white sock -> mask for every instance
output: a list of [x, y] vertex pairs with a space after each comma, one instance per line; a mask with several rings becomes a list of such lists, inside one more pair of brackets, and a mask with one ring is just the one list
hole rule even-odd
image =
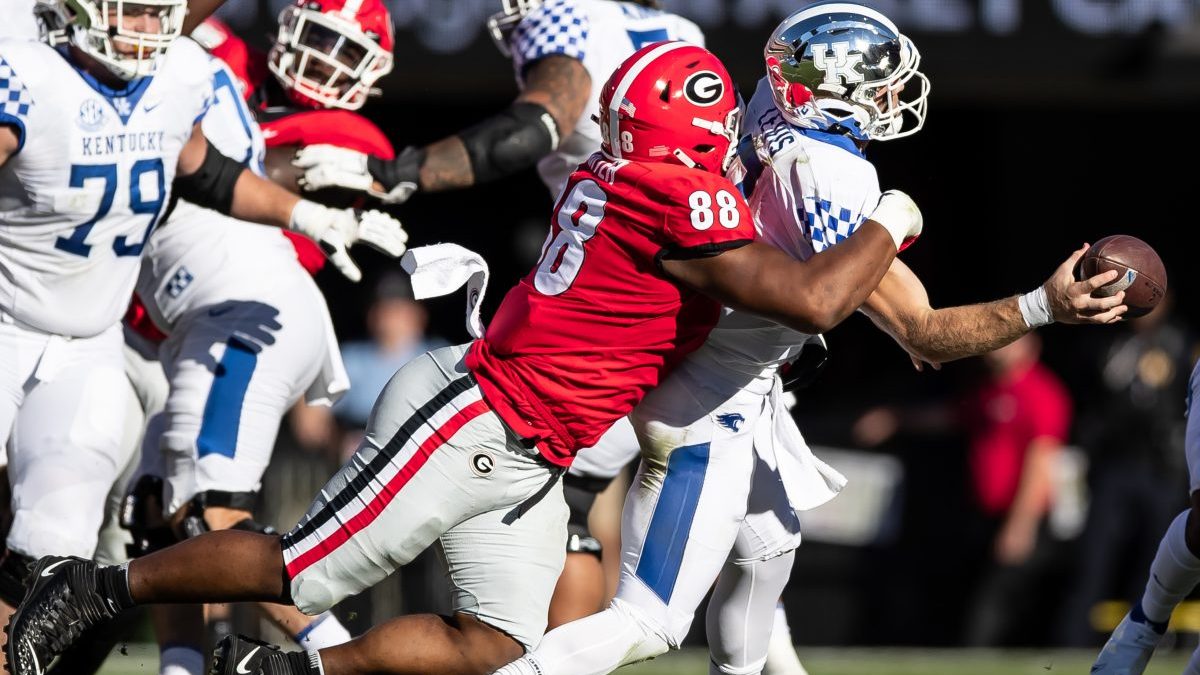
[[159, 675], [204, 675], [205, 658], [202, 652], [196, 648], [183, 646], [172, 646], [161, 650]]
[[294, 639], [299, 646], [307, 651], [313, 651], [339, 645], [349, 641], [351, 637], [349, 633], [336, 617], [329, 612], [325, 612], [317, 617], [297, 634]]
[[1186, 522], [1190, 511], [1184, 511], [1171, 524], [1162, 539], [1151, 568], [1151, 572], [1141, 604], [1142, 611], [1151, 622], [1166, 623], [1175, 607], [1185, 598], [1200, 581], [1200, 560], [1188, 550], [1185, 538]]
[[779, 602], [776, 607], [771, 637], [768, 644], [767, 659], [763, 669], [764, 675], [808, 675], [798, 658], [792, 639], [783, 604]]
[[636, 610], [616, 598], [604, 611], [563, 625], [546, 634], [536, 649], [532, 652], [496, 671], [495, 675], [599, 675], [612, 672], [621, 666], [639, 662], [667, 652], [670, 646], [663, 638], [653, 631]]

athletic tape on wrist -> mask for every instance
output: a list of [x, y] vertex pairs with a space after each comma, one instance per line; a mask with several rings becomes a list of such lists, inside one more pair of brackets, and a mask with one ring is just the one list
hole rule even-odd
[[1027, 326], [1032, 328], [1053, 323], [1054, 319], [1050, 310], [1047, 296], [1044, 287], [1039, 287], [1034, 290], [1019, 297], [1018, 302], [1020, 311]]

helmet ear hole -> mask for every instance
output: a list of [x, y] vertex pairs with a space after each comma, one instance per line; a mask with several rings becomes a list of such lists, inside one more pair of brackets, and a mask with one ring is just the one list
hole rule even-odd
[[716, 149], [714, 145], [708, 144], [703, 144], [692, 147], [698, 153], [704, 154], [713, 152]]
[[670, 81], [663, 88], [659, 97], [663, 103], [669, 103], [670, 97]]

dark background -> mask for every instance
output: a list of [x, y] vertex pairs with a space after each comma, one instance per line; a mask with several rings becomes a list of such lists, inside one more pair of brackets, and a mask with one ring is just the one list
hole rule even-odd
[[[884, 188], [900, 188], [914, 197], [925, 215], [925, 234], [903, 257], [924, 281], [935, 307], [999, 298], [1033, 289], [1077, 246], [1117, 232], [1142, 238], [1158, 250], [1166, 265], [1178, 315], [1193, 328], [1200, 318], [1198, 281], [1190, 273], [1196, 236], [1200, 115], [1200, 3], [1190, 0], [896, 0], [872, 3], [892, 16], [920, 47], [933, 89], [926, 126], [917, 136], [868, 148]], [[902, 458], [907, 498], [896, 512], [902, 535], [894, 545], [862, 549], [810, 544], [801, 549], [788, 598], [792, 611], [793, 635], [804, 643], [951, 644], [958, 638], [960, 609], [969, 594], [956, 572], [953, 549], [967, 506], [962, 445], [946, 440], [884, 448]], [[398, 147], [435, 141], [504, 107], [516, 93], [509, 63], [494, 50], [481, 26], [497, 0], [389, 1], [398, 28], [395, 72], [383, 81], [384, 96], [362, 111], [389, 134]], [[483, 253], [494, 271], [484, 314], [489, 317], [506, 289], [530, 268], [544, 235], [550, 196], [532, 171], [463, 193], [421, 195], [395, 210], [412, 235], [411, 245], [453, 240]], [[902, 350], [858, 315], [828, 335], [833, 359], [820, 380], [803, 394], [796, 414], [811, 443], [847, 445], [849, 423], [870, 405], [886, 401], [931, 399], [955, 391], [978, 367], [971, 362], [949, 364], [939, 373], [916, 374]], [[805, 2], [694, 0], [666, 4], [703, 24], [711, 47], [727, 64], [747, 97], [761, 71], [761, 45], [778, 19]], [[1054, 326], [1043, 329], [1046, 362], [1064, 377], [1078, 397], [1086, 398], [1090, 363], [1082, 357], [1112, 329]], [[371, 277], [390, 263], [363, 250], [369, 280], [357, 288], [327, 270], [320, 278], [342, 337], [360, 337]], [[223, 15], [248, 36], [265, 35], [278, 2], [232, 2]], [[433, 331], [454, 342], [466, 341], [460, 296], [431, 302]]]

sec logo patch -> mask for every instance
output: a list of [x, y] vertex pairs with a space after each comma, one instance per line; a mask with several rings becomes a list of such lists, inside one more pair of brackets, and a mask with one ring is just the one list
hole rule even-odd
[[473, 472], [481, 477], [485, 477], [489, 475], [494, 471], [495, 465], [495, 460], [491, 455], [485, 452], [477, 452], [470, 457], [470, 467]]

